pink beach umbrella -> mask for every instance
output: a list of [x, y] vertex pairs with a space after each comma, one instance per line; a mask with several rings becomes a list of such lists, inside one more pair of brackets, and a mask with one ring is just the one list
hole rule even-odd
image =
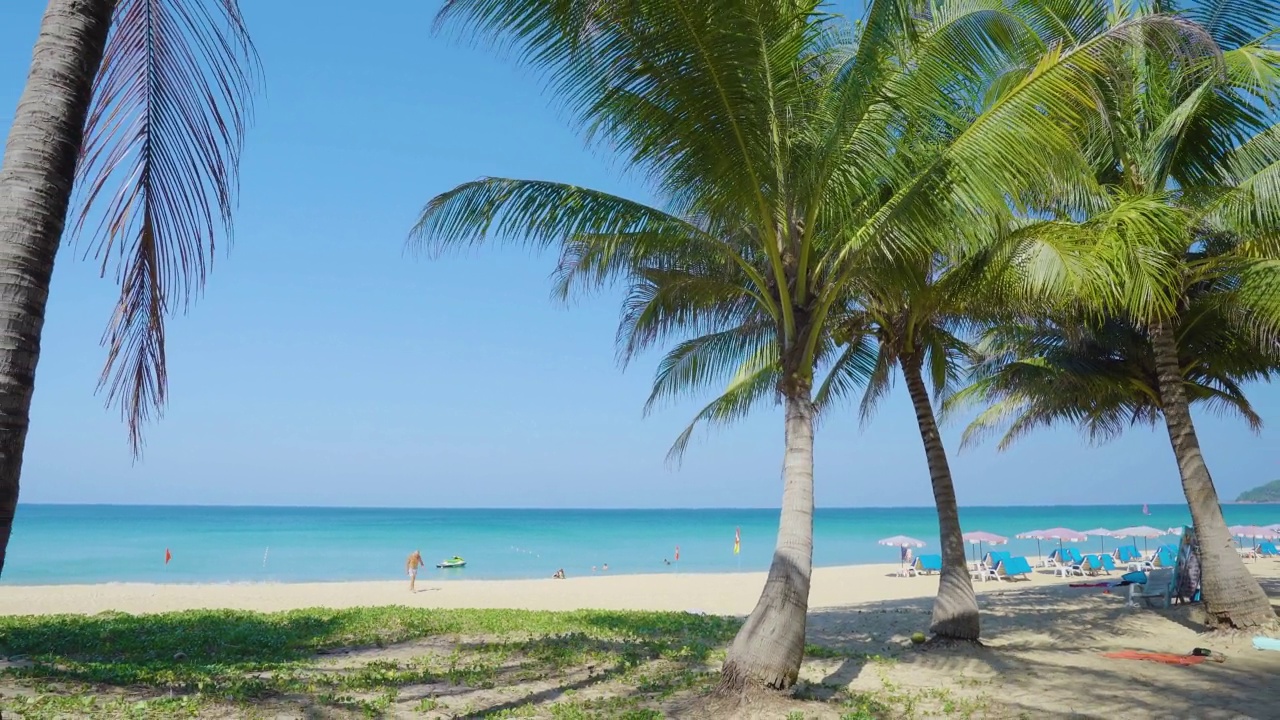
[[925, 546], [926, 542], [907, 536], [899, 535], [879, 540], [878, 544], [886, 546], [897, 547], [901, 548], [900, 557], [900, 572], [906, 560], [906, 549], [911, 547], [920, 548]]
[[1009, 539], [1006, 537], [983, 531], [971, 531], [963, 534], [963, 539], [972, 545], [975, 544], [979, 545], [979, 557], [985, 556], [983, 544], [1001, 545], [1007, 544]]
[[1280, 534], [1268, 527], [1252, 525], [1237, 525], [1229, 528], [1233, 535], [1239, 538], [1262, 539], [1271, 540], [1280, 538]]
[[1155, 538], [1168, 534], [1167, 530], [1162, 530], [1148, 526], [1134, 526], [1113, 531], [1113, 536], [1117, 538], [1124, 538], [1128, 537], [1135, 538], [1142, 537], [1144, 540], [1144, 555], [1147, 551], [1147, 547], [1148, 539]]
[[[1237, 538], [1243, 538], [1271, 540], [1280, 538], [1280, 534], [1266, 527], [1251, 525], [1239, 525], [1229, 527], [1229, 531]], [[1238, 542], [1239, 546], [1243, 548], [1243, 542]]]
[[1113, 531], [1100, 527], [1093, 529], [1084, 531], [1084, 534], [1089, 536], [1100, 537], [1101, 549], [1105, 553], [1105, 537], [1113, 536]]

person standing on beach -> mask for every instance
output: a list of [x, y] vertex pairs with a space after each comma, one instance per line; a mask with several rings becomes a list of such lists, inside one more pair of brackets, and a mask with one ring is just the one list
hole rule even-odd
[[415, 592], [416, 575], [419, 568], [425, 564], [419, 550], [415, 550], [408, 557], [406, 561], [406, 570], [410, 580], [410, 592]]

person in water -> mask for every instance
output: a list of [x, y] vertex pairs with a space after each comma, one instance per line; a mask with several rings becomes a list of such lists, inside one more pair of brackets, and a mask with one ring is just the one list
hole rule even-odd
[[410, 579], [410, 591], [415, 592], [416, 577], [418, 569], [425, 564], [419, 550], [416, 550], [407, 557], [406, 564], [406, 571]]
[[565, 579], [565, 573], [563, 569], [558, 569], [553, 576], [554, 579]]

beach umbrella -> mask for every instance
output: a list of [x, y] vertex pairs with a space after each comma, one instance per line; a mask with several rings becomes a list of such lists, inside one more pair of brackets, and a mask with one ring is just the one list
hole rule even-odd
[[1022, 539], [1035, 539], [1037, 543], [1037, 556], [1043, 558], [1043, 555], [1041, 551], [1040, 541], [1045, 538], [1042, 530], [1030, 530], [1016, 535], [1017, 538]]
[[1098, 528], [1084, 531], [1084, 534], [1090, 536], [1095, 536], [1100, 538], [1102, 551], [1105, 552], [1105, 537], [1113, 536], [1112, 531], [1105, 528]]
[[1172, 535], [1181, 536], [1184, 531], [1184, 527], [1178, 526], [1180, 527], [1171, 527], [1166, 530], [1166, 533]]
[[[1229, 527], [1229, 531], [1238, 539], [1243, 538], [1272, 540], [1280, 538], [1280, 534], [1266, 527], [1251, 525], [1238, 525]], [[1238, 541], [1238, 545], [1243, 549], [1243, 542]]]
[[1113, 531], [1113, 537], [1120, 538], [1130, 537], [1135, 538], [1142, 537], [1144, 540], [1144, 555], [1147, 550], [1148, 539], [1160, 537], [1169, 533], [1165, 530], [1162, 530], [1148, 526], [1134, 526]]
[[983, 544], [1002, 545], [1008, 543], [1008, 538], [1006, 537], [983, 531], [971, 531], [963, 534], [963, 539], [972, 545], [975, 544], [979, 545], [979, 558], [985, 555]]
[[1233, 535], [1239, 538], [1264, 539], [1271, 540], [1280, 538], [1280, 533], [1268, 527], [1252, 525], [1237, 525], [1229, 528]]
[[886, 546], [898, 547], [901, 549], [900, 554], [900, 573], [905, 560], [905, 549], [911, 547], [920, 548], [925, 546], [925, 542], [911, 537], [900, 535], [879, 540], [878, 544]]
[[1075, 542], [1082, 542], [1088, 539], [1082, 532], [1066, 528], [1058, 527], [1040, 531], [1043, 535], [1045, 539], [1058, 540], [1061, 551], [1064, 541]]

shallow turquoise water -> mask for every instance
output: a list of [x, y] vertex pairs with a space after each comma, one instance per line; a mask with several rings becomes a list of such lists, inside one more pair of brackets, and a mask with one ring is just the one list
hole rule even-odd
[[[611, 573], [706, 572], [766, 569], [777, 531], [778, 511], [766, 509], [644, 510], [487, 510], [21, 505], [2, 580], [4, 584], [71, 583], [125, 581], [172, 582], [305, 581], [400, 579], [406, 554], [418, 547], [430, 564], [456, 554], [469, 560], [466, 569], [445, 571], [430, 568], [424, 574], [435, 579], [548, 577], [560, 567], [570, 575], [591, 574], [591, 567], [609, 563]], [[815, 516], [815, 564], [830, 565], [897, 561], [897, 550], [876, 545], [877, 539], [901, 533], [927, 541], [923, 552], [937, 552], [937, 523], [933, 508], [821, 508]], [[1027, 530], [1059, 526], [1082, 530], [1143, 524], [1163, 528], [1190, 522], [1185, 505], [1150, 506], [1151, 516], [1142, 515], [1140, 506], [978, 507], [961, 509], [965, 530], [984, 530], [1008, 536]], [[1280, 506], [1228, 505], [1223, 509], [1230, 524], [1280, 523]], [[1036, 552], [1036, 542], [1013, 540], [1010, 549], [1023, 555]], [[741, 527], [741, 555], [732, 554], [734, 531]], [[673, 559], [675, 545], [680, 545], [680, 562], [667, 566], [663, 561]], [[164, 565], [165, 548], [171, 549], [173, 561]]]

